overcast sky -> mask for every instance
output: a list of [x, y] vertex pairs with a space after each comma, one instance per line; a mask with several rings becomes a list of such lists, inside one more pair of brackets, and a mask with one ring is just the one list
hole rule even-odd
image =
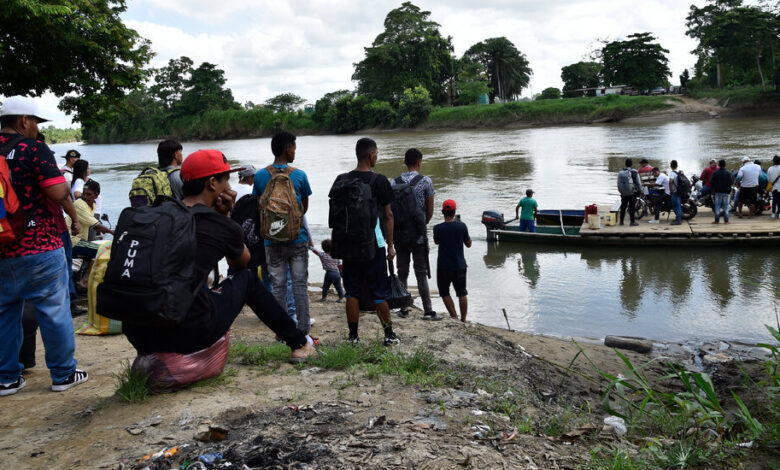
[[[226, 72], [227, 84], [238, 102], [261, 103], [278, 93], [293, 92], [313, 103], [325, 93], [340, 89], [353, 89], [353, 64], [363, 58], [364, 50], [383, 29], [383, 21], [389, 11], [402, 5], [400, 0], [349, 1], [345, 0], [164, 0], [128, 0], [128, 10], [123, 16], [125, 23], [151, 42], [156, 55], [150, 66], [164, 66], [169, 59], [188, 55], [197, 65], [205, 61], [214, 63]], [[457, 57], [475, 43], [490, 37], [506, 36], [528, 59], [533, 72], [530, 89], [524, 90], [523, 95], [529, 96], [551, 86], [561, 88], [560, 67], [582, 60], [598, 38], [619, 39], [636, 32], [652, 32], [669, 52], [670, 82], [677, 85], [679, 73], [695, 64], [695, 58], [689, 53], [697, 44], [685, 35], [685, 19], [691, 2], [702, 6], [702, 0], [519, 0], [418, 0], [412, 3], [432, 13], [430, 18], [441, 25], [442, 34], [451, 36]], [[57, 109], [57, 98], [46, 95], [41, 104], [59, 128], [71, 125], [69, 118]]]

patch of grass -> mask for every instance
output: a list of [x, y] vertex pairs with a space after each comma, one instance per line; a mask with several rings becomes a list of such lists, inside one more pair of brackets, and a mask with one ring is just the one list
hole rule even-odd
[[116, 394], [124, 401], [132, 403], [137, 403], [145, 401], [152, 393], [148, 385], [148, 376], [142, 375], [132, 370], [131, 363], [127, 360], [121, 361], [121, 370], [118, 374], [114, 374], [117, 384]]
[[364, 364], [373, 364], [379, 361], [379, 357], [384, 353], [382, 344], [377, 341], [367, 344], [358, 344], [340, 343], [336, 345], [322, 344], [318, 350], [318, 357], [310, 359], [306, 365], [319, 367], [332, 370], [346, 370]]
[[605, 97], [568, 98], [557, 100], [544, 100], [528, 102], [519, 102], [499, 103], [488, 105], [475, 105], [452, 107], [440, 107], [433, 110], [426, 122], [431, 125], [482, 123], [494, 121], [498, 124], [515, 121], [525, 121], [535, 123], [587, 122], [600, 119], [618, 119], [653, 110], [663, 109], [672, 106], [668, 101], [675, 98], [663, 97], [609, 95]]
[[740, 87], [716, 89], [700, 89], [688, 91], [688, 96], [696, 99], [707, 98], [713, 98], [722, 102], [728, 99], [730, 108], [733, 105], [742, 106], [749, 105], [772, 104], [770, 103], [780, 104], [780, 92], [771, 90], [763, 92], [760, 86], [753, 86], [751, 87]]
[[217, 387], [225, 385], [230, 383], [231, 379], [238, 375], [238, 370], [232, 367], [224, 369], [220, 375], [212, 378], [197, 382], [191, 385], [192, 388], [211, 387]]
[[228, 361], [244, 365], [265, 366], [273, 368], [277, 368], [282, 363], [286, 362], [290, 357], [290, 349], [284, 344], [279, 343], [265, 344], [250, 344], [240, 341], [233, 341], [230, 346]]
[[639, 470], [647, 467], [641, 462], [632, 459], [630, 453], [624, 449], [616, 448], [617, 449], [596, 447], [590, 452], [592, 460], [587, 467], [588, 469], [599, 470]]

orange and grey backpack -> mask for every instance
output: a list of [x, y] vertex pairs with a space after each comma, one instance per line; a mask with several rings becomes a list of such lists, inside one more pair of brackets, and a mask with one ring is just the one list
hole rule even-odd
[[259, 210], [261, 234], [264, 239], [274, 242], [293, 242], [298, 238], [302, 224], [302, 211], [299, 205], [294, 186], [289, 175], [296, 169], [292, 167], [280, 168], [269, 165], [266, 169], [271, 176], [259, 201]]
[[0, 244], [10, 244], [15, 242], [24, 232], [28, 217], [21, 208], [20, 203], [11, 183], [11, 175], [9, 167], [7, 163], [7, 157], [18, 143], [25, 139], [20, 135], [13, 138], [8, 142], [0, 147]]

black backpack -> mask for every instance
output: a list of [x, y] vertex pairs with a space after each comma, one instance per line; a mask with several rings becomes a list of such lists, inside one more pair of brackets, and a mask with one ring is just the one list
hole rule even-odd
[[420, 237], [426, 234], [426, 216], [422, 209], [418, 203], [414, 193], [413, 187], [423, 179], [423, 176], [418, 174], [407, 184], [400, 176], [396, 178], [393, 187], [394, 199], [391, 205], [394, 221], [393, 240], [395, 245], [409, 245], [417, 243]]
[[676, 188], [682, 202], [683, 201], [687, 200], [691, 193], [692, 185], [690, 180], [685, 175], [681, 170], [677, 170]]
[[212, 210], [201, 205], [189, 208], [179, 201], [169, 197], [159, 197], [153, 206], [145, 206], [123, 209], [115, 230], [115, 238], [111, 248], [111, 258], [108, 264], [103, 282], [97, 287], [97, 313], [108, 318], [151, 326], [175, 325], [181, 323], [189, 311], [196, 289], [205, 287], [202, 281], [195, 285], [196, 276], [206, 273], [198, 273], [195, 261], [197, 248], [195, 215]]
[[332, 250], [330, 254], [333, 258], [357, 262], [370, 260], [375, 257], [377, 245], [375, 231], [378, 215], [378, 202], [372, 191], [372, 186], [378, 175], [372, 172], [370, 182], [365, 182], [360, 178], [348, 173], [339, 176], [334, 183], [329, 193], [329, 226], [332, 230]]

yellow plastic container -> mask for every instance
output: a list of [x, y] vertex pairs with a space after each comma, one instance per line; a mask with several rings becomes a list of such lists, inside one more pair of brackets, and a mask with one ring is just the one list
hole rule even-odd
[[617, 214], [613, 212], [608, 212], [604, 217], [604, 225], [607, 226], [615, 226], [617, 223]]

